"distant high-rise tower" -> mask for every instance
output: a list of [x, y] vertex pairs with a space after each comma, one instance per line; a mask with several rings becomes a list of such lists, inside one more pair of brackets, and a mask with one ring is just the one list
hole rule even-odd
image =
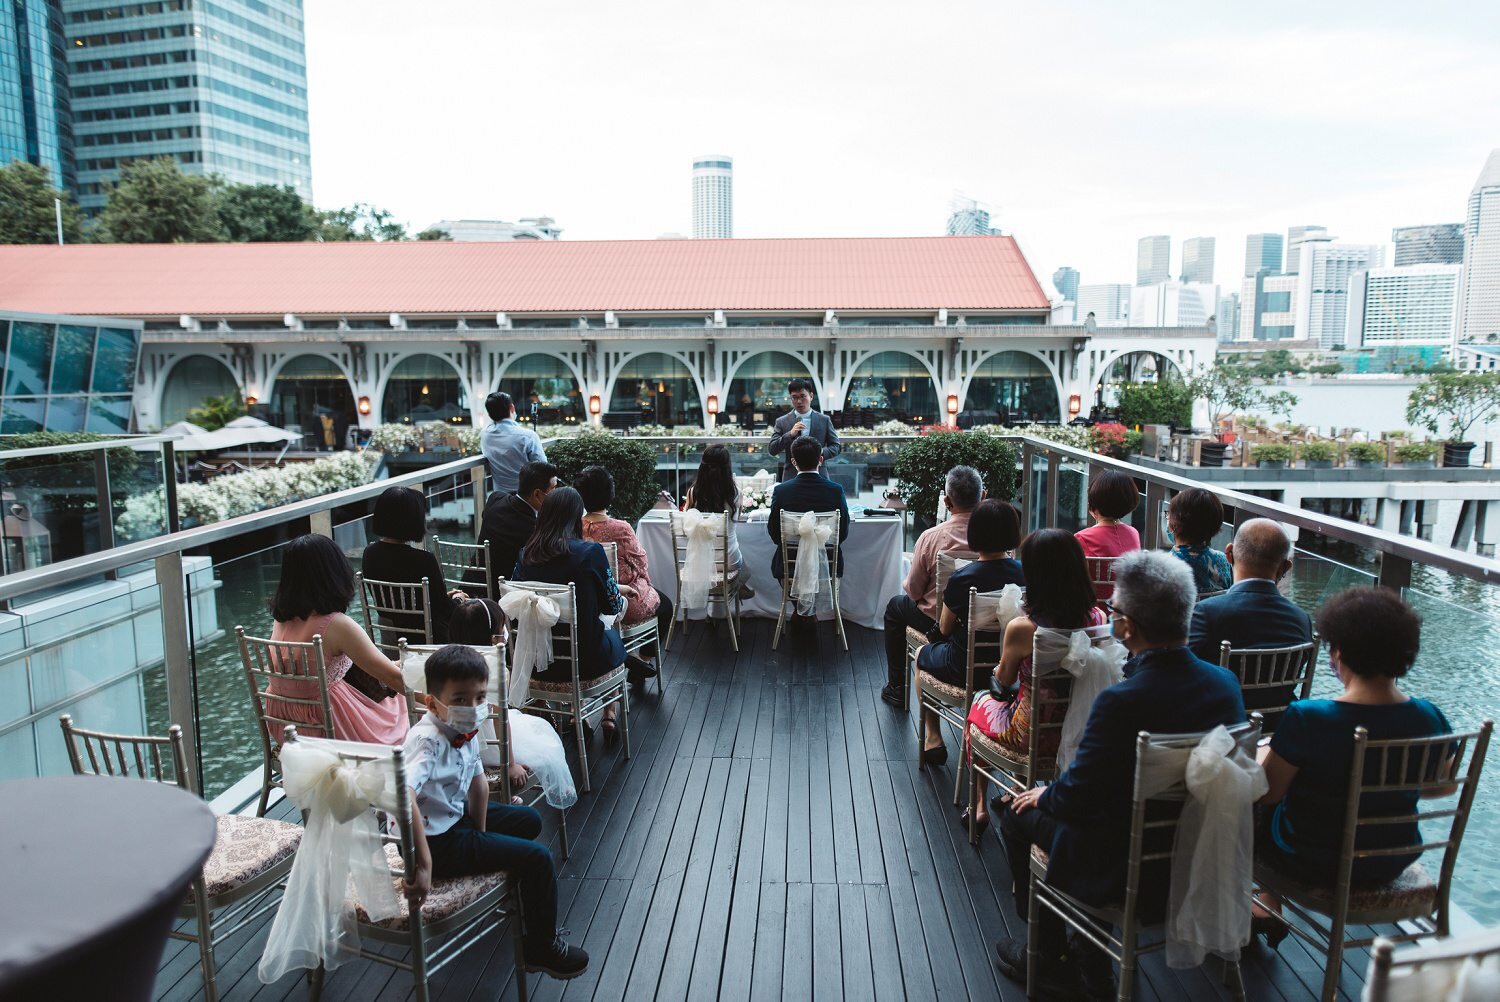
[[13, 0], [0, 4], [0, 167], [16, 160], [47, 168], [53, 186], [70, 190], [75, 185], [72, 122], [67, 74], [67, 57], [60, 0]]
[[1442, 224], [1394, 228], [1392, 238], [1395, 246], [1394, 263], [1397, 267], [1421, 264], [1462, 264], [1464, 252], [1464, 229], [1461, 223]]
[[1281, 271], [1283, 260], [1283, 237], [1278, 233], [1262, 233], [1247, 235], [1246, 242], [1244, 276], [1251, 279], [1262, 270], [1278, 275]]
[[1168, 281], [1170, 277], [1170, 237], [1165, 235], [1143, 237], [1138, 241], [1137, 286], [1155, 285]]
[[1299, 270], [1300, 250], [1300, 245], [1310, 240], [1329, 240], [1327, 227], [1315, 225], [1291, 226], [1288, 231], [1285, 274], [1297, 274]]
[[1345, 347], [1350, 281], [1354, 273], [1384, 266], [1384, 246], [1334, 243], [1325, 239], [1312, 240], [1304, 239], [1295, 299], [1295, 337], [1299, 340], [1311, 341], [1324, 350]]
[[693, 237], [697, 239], [731, 238], [733, 234], [733, 162], [730, 156], [708, 155], [694, 160], [692, 176], [693, 204]]
[[998, 234], [998, 230], [992, 228], [990, 213], [977, 201], [960, 197], [955, 198], [946, 228], [947, 236], [985, 236]]
[[1083, 325], [1089, 315], [1093, 313], [1097, 326], [1124, 327], [1128, 322], [1131, 299], [1131, 286], [1124, 284], [1101, 284], [1079, 286], [1076, 315], [1076, 322]]
[[1181, 282], [1186, 283], [1201, 283], [1212, 284], [1214, 280], [1215, 250], [1215, 237], [1196, 237], [1187, 239], [1183, 245]]
[[1052, 278], [1054, 285], [1064, 301], [1077, 301], [1080, 276], [1080, 272], [1070, 266], [1062, 266], [1054, 272]]
[[1459, 308], [1459, 339], [1483, 339], [1500, 332], [1500, 148], [1491, 152], [1469, 197], [1465, 233], [1464, 265]]

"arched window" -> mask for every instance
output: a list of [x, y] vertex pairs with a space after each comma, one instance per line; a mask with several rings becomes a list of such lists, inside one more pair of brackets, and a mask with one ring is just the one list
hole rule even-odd
[[273, 424], [305, 435], [297, 447], [320, 451], [347, 448], [347, 430], [357, 422], [352, 390], [344, 374], [333, 361], [322, 356], [310, 354], [299, 356], [286, 363], [279, 373], [272, 390], [269, 415], [260, 415]]
[[[720, 404], [720, 423], [740, 424], [748, 427], [763, 426], [772, 422], [789, 410], [788, 384], [794, 377], [812, 381], [812, 375], [805, 363], [787, 353], [771, 351], [757, 354], [743, 361], [737, 369]], [[818, 410], [819, 404], [814, 390], [813, 408]]]
[[381, 417], [384, 423], [414, 423], [438, 421], [453, 425], [466, 425], [472, 422], [464, 382], [452, 365], [437, 356], [422, 354], [408, 357], [397, 364], [391, 373], [384, 392]]
[[506, 369], [498, 388], [511, 396], [516, 406], [518, 419], [525, 422], [535, 421], [539, 425], [579, 423], [586, 419], [586, 410], [580, 388], [571, 369], [561, 359], [541, 354], [530, 354], [515, 360]]
[[1120, 387], [1134, 383], [1151, 383], [1161, 379], [1173, 379], [1179, 376], [1178, 370], [1169, 360], [1157, 353], [1148, 351], [1136, 351], [1120, 356], [1109, 366], [1101, 380], [1096, 392], [1095, 404], [1109, 409], [1118, 405]]
[[1055, 383], [1047, 367], [1039, 358], [1024, 352], [1001, 352], [980, 363], [969, 386], [964, 403], [964, 414], [974, 424], [996, 423], [1014, 425], [1029, 423], [1059, 423], [1060, 407]]
[[230, 395], [239, 396], [241, 391], [234, 373], [220, 361], [209, 356], [197, 355], [179, 360], [169, 372], [163, 389], [160, 412], [160, 422], [162, 427], [184, 420], [190, 410], [200, 405], [208, 398]]
[[845, 404], [845, 419], [850, 424], [867, 425], [893, 419], [919, 424], [936, 423], [946, 418], [940, 412], [936, 388], [926, 367], [916, 358], [903, 352], [887, 351], [870, 356], [857, 367], [851, 380]]
[[611, 396], [606, 424], [623, 427], [644, 423], [660, 424], [669, 427], [680, 425], [702, 425], [703, 414], [696, 384], [686, 366], [674, 357], [654, 352], [638, 356], [625, 363], [618, 376]]

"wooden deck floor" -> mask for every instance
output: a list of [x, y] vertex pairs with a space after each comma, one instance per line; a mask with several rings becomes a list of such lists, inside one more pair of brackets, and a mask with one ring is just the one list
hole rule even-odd
[[[634, 755], [629, 761], [595, 741], [594, 791], [570, 811], [571, 856], [559, 868], [561, 921], [592, 958], [587, 974], [568, 983], [532, 976], [534, 999], [1024, 999], [1024, 991], [1002, 976], [993, 962], [995, 938], [1025, 930], [1013, 912], [1008, 869], [992, 829], [975, 850], [951, 803], [952, 767], [919, 771], [911, 722], [877, 698], [885, 674], [881, 633], [850, 626], [848, 654], [825, 623], [814, 643], [793, 639], [770, 651], [772, 623], [748, 620], [738, 656], [730, 648], [727, 632], [696, 623], [667, 659], [667, 693], [636, 699], [632, 711]], [[1291, 937], [1275, 953], [1256, 943], [1246, 953], [1244, 969], [1250, 1000], [1301, 1000], [1316, 997], [1322, 964]], [[514, 998], [515, 987], [509, 937], [478, 945], [433, 979], [432, 998], [442, 1000]], [[254, 972], [266, 932], [264, 921], [219, 947], [219, 997], [236, 1002], [304, 998], [303, 982], [293, 976], [262, 986]], [[406, 999], [412, 994], [410, 976], [383, 965], [358, 960], [329, 975], [324, 997], [331, 1000]], [[1144, 962], [1138, 998], [1172, 1000], [1224, 997], [1215, 968], [1171, 972], [1156, 953]], [[202, 997], [195, 946], [172, 941], [156, 989], [162, 1001]], [[1347, 999], [1358, 999], [1367, 956], [1362, 951], [1344, 960], [1341, 989]]]

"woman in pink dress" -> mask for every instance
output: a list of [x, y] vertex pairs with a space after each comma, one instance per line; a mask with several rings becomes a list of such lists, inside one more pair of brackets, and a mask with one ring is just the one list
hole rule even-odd
[[[400, 668], [377, 648], [360, 626], [346, 614], [356, 589], [354, 570], [345, 554], [329, 537], [308, 534], [292, 541], [284, 556], [280, 581], [271, 607], [274, 623], [270, 639], [305, 643], [320, 635], [322, 639], [334, 735], [337, 739], [391, 745], [402, 744], [410, 723]], [[264, 694], [268, 710], [278, 716], [303, 722], [312, 736], [327, 736], [319, 707], [276, 700], [276, 696], [318, 700], [318, 684], [312, 677], [305, 681], [275, 677]], [[395, 692], [381, 699], [372, 699], [349, 682], [347, 676], [356, 663], [365, 675]], [[273, 741], [279, 743], [282, 735], [273, 732]]]
[[[1135, 528], [1123, 522], [1139, 504], [1139, 493], [1134, 479], [1125, 473], [1109, 470], [1090, 478], [1088, 493], [1088, 507], [1095, 524], [1074, 534], [1085, 556], [1090, 558], [1117, 557], [1141, 548], [1139, 533]], [[1107, 600], [1114, 589], [1112, 583], [1102, 582], [1095, 586], [1097, 599]]]

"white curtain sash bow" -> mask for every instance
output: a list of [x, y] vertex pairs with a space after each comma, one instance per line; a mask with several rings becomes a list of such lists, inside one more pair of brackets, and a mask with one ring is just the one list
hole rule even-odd
[[681, 525], [687, 541], [685, 562], [682, 571], [682, 605], [686, 610], [706, 608], [708, 594], [715, 577], [714, 540], [717, 534], [715, 522], [720, 521], [695, 509], [690, 509], [681, 515]]
[[[1089, 629], [1062, 631], [1038, 628], [1034, 642], [1036, 652], [1045, 653], [1063, 642], [1067, 643], [1059, 664], [1073, 677], [1072, 690], [1060, 733], [1057, 755], [1057, 767], [1059, 774], [1067, 769], [1077, 752], [1092, 705], [1099, 693], [1120, 681], [1127, 653], [1123, 646], [1111, 639], [1096, 645]], [[1037, 694], [1032, 692], [1033, 707], [1037, 702]], [[1032, 685], [1036, 685], [1034, 664]]]
[[515, 654], [509, 691], [509, 701], [516, 706], [525, 702], [533, 672], [546, 669], [552, 660], [553, 652], [551, 628], [562, 619], [560, 605], [549, 597], [521, 588], [513, 588], [502, 597], [500, 605], [507, 618], [518, 623]]
[[976, 630], [991, 632], [1003, 632], [1010, 622], [1023, 612], [1024, 590], [1016, 584], [1007, 584], [997, 593], [984, 593], [976, 605], [974, 626]]
[[832, 522], [820, 519], [815, 512], [802, 513], [796, 524], [798, 550], [792, 590], [800, 614], [809, 615], [815, 612], [819, 594], [825, 590], [830, 577], [828, 556], [826, 547], [833, 534]]

